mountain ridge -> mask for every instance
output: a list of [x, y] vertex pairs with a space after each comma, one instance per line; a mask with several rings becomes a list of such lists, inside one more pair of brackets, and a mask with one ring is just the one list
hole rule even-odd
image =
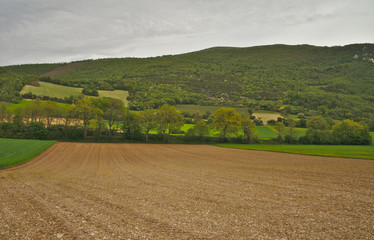
[[[38, 80], [75, 87], [82, 87], [90, 85], [97, 89], [108, 90], [118, 89], [130, 91], [130, 108], [134, 110], [140, 110], [148, 108], [155, 108], [164, 103], [177, 104], [219, 105], [249, 107], [261, 107], [261, 102], [270, 101], [274, 105], [278, 102], [295, 107], [300, 112], [304, 109], [317, 111], [319, 106], [324, 106], [331, 110], [337, 109], [341, 112], [350, 112], [355, 115], [360, 116], [374, 113], [374, 44], [352, 44], [343, 46], [321, 47], [310, 45], [293, 45], [277, 44], [243, 48], [219, 46], [183, 54], [144, 58], [110, 58], [76, 61], [68, 63], [52, 64], [38, 64], [18, 65], [3, 67], [9, 71], [24, 76], [32, 75]], [[54, 71], [58, 74], [45, 74]], [[67, 70], [58, 72], [58, 68]], [[265, 108], [274, 108], [269, 106]]]

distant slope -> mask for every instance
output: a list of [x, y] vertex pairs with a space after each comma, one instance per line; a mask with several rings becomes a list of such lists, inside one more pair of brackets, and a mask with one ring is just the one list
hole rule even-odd
[[19, 65], [7, 66], [6, 69], [8, 69], [8, 70], [21, 75], [36, 75], [38, 76], [62, 66], [68, 65], [70, 64], [62, 63], [59, 63], [55, 64], [29, 64]]
[[70, 71], [79, 66], [83, 64], [83, 62], [76, 62], [74, 63], [64, 64], [64, 65], [54, 68], [50, 71], [42, 74], [41, 76], [51, 77], [55, 77], [65, 73], [66, 72]]
[[374, 112], [374, 44], [355, 44], [342, 47], [318, 47], [306, 45], [289, 46], [285, 45], [278, 45], [243, 48], [218, 47], [181, 55], [146, 58], [125, 58], [90, 60], [58, 65], [53, 70], [51, 65], [36, 65], [37, 71], [33, 69], [31, 65], [11, 66], [6, 68], [16, 73], [23, 74], [33, 74], [38, 71], [39, 76], [53, 76], [42, 80], [75, 87], [93, 84], [98, 89], [121, 89], [130, 91], [130, 108], [135, 109], [142, 109], [152, 107], [157, 107], [164, 103], [177, 104], [222, 105], [238, 107], [253, 107], [268, 110], [281, 111], [285, 104], [295, 106], [293, 113], [304, 112], [312, 110], [318, 111], [321, 106], [326, 107], [329, 115], [335, 118], [341, 118], [354, 115], [360, 118]]

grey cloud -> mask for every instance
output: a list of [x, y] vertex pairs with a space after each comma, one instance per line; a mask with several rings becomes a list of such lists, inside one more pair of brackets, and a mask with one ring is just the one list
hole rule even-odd
[[[280, 43], [292, 44], [299, 43], [336, 45], [345, 44], [349, 40], [364, 42], [374, 42], [374, 33], [367, 31], [374, 21], [372, 13], [374, 5], [370, 0], [271, 0], [266, 1], [250, 0], [204, 0], [108, 0], [104, 1], [94, 0], [0, 0], [0, 65], [36, 62], [58, 62], [100, 57], [151, 56], [186, 52], [219, 45], [244, 46]], [[339, 39], [324, 34], [329, 29], [331, 34], [339, 36]]]

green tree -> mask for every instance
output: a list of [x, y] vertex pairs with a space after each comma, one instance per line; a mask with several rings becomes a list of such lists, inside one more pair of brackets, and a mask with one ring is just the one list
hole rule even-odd
[[245, 136], [248, 144], [251, 144], [253, 139], [254, 139], [254, 135], [256, 130], [256, 125], [252, 119], [251, 119], [250, 115], [245, 115], [241, 117], [243, 118], [242, 119], [241, 123], [243, 130]]
[[48, 132], [48, 131], [45, 127], [44, 123], [42, 122], [31, 122], [29, 128], [30, 137], [33, 139], [38, 139], [42, 140], [47, 138]]
[[200, 137], [201, 140], [204, 136], [205, 136], [209, 135], [210, 131], [208, 124], [203, 120], [201, 120], [194, 124], [193, 131], [194, 134]]
[[28, 123], [30, 118], [32, 122], [38, 121], [41, 121], [41, 119], [43, 115], [43, 102], [38, 98], [29, 105], [24, 109], [24, 115], [26, 119], [26, 120]]
[[197, 111], [193, 116], [193, 120], [195, 124], [196, 123], [202, 120], [203, 118], [203, 117], [200, 112], [201, 111]]
[[328, 130], [329, 126], [327, 122], [323, 117], [319, 116], [314, 116], [316, 117], [313, 117], [307, 121], [307, 128], [306, 136], [309, 142], [317, 144], [328, 143], [330, 134], [329, 134]]
[[6, 120], [7, 116], [7, 108], [9, 104], [4, 102], [0, 102], [0, 123], [4, 121], [5, 118]]
[[75, 115], [75, 106], [73, 105], [67, 105], [66, 107], [60, 108], [62, 117], [64, 122], [65, 128], [67, 128], [71, 123], [71, 122]]
[[123, 120], [124, 117], [126, 113], [126, 110], [123, 101], [122, 101], [118, 99], [114, 99], [110, 98], [108, 101], [108, 105], [107, 106], [104, 110], [104, 119], [108, 121], [109, 129], [109, 137], [113, 136], [112, 135], [112, 129], [113, 125], [117, 122], [117, 126], [119, 121]]
[[125, 138], [131, 140], [140, 140], [141, 132], [140, 117], [138, 113], [129, 111], [125, 114], [122, 127], [123, 133]]
[[157, 125], [156, 111], [153, 109], [148, 109], [140, 113], [140, 122], [142, 127], [144, 131], [146, 136], [145, 137], [146, 142], [148, 142], [149, 134], [150, 131], [157, 128], [158, 124]]
[[332, 135], [334, 139], [334, 143], [348, 145], [369, 145], [371, 142], [371, 137], [369, 133], [367, 128], [366, 128], [362, 125], [358, 123], [348, 119], [347, 119], [337, 123], [337, 124], [332, 127]]
[[182, 116], [180, 112], [175, 109], [175, 107], [168, 104], [165, 104], [159, 108], [157, 112], [158, 126], [159, 131], [160, 131], [163, 136], [164, 142], [166, 142], [166, 135], [169, 139], [171, 133], [174, 131], [178, 130], [183, 126], [184, 122], [183, 116]]
[[47, 122], [47, 126], [48, 128], [50, 127], [53, 120], [54, 119], [55, 119], [57, 114], [58, 106], [56, 102], [53, 102], [49, 100], [45, 102], [44, 103], [42, 106], [42, 113], [45, 118], [46, 118]]
[[289, 128], [288, 135], [285, 136], [285, 141], [288, 143], [296, 143], [297, 141], [296, 132], [295, 134], [294, 128], [295, 128], [297, 124], [295, 120], [291, 119], [289, 120], [288, 121], [288, 126]]
[[83, 98], [83, 99], [78, 100], [77, 104], [75, 108], [75, 116], [81, 120], [82, 120], [84, 128], [84, 139], [88, 138], [87, 137], [87, 127], [89, 123], [90, 120], [93, 119], [97, 118], [98, 116], [102, 114], [102, 110], [101, 110], [97, 107], [94, 105], [92, 100], [87, 98]]
[[219, 131], [224, 142], [226, 139], [227, 134], [232, 133], [237, 133], [241, 124], [241, 117], [236, 111], [234, 108], [226, 108], [222, 107], [215, 112], [213, 119], [212, 126], [218, 131]]
[[99, 96], [99, 93], [98, 92], [93, 85], [89, 85], [87, 86], [86, 84], [82, 90], [82, 94], [90, 96]]
[[279, 141], [283, 140], [283, 136], [285, 132], [285, 124], [284, 126], [283, 122], [277, 122], [274, 127], [278, 134], [278, 139]]

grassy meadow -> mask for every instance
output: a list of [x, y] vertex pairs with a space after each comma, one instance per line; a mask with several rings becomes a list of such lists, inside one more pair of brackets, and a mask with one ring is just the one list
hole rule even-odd
[[[83, 88], [70, 87], [51, 83], [43, 82], [39, 82], [41, 87], [30, 86], [32, 85], [27, 85], [22, 89], [21, 94], [25, 94], [30, 92], [38, 96], [46, 96], [64, 99], [62, 98], [67, 98], [71, 96], [80, 96]], [[99, 97], [109, 97], [122, 100], [127, 108], [128, 103], [127, 99], [128, 95], [128, 91], [118, 90], [110, 91], [102, 90], [98, 90], [99, 94]]]
[[267, 145], [255, 144], [251, 145], [245, 144], [217, 144], [217, 146], [233, 148], [255, 150], [268, 151], [288, 153], [308, 155], [322, 156], [335, 157], [352, 158], [367, 159], [374, 159], [374, 150], [373, 146], [362, 146], [324, 145]]
[[40, 86], [39, 87], [28, 85], [24, 85], [26, 86], [22, 89], [21, 94], [25, 94], [31, 92], [36, 95], [41, 96], [46, 96], [60, 98], [67, 98], [71, 96], [79, 96], [81, 93], [83, 88], [77, 88], [59, 85], [45, 82], [39, 82]]
[[[14, 103], [9, 105], [7, 108], [13, 110], [18, 107], [23, 106], [21, 107], [26, 107], [30, 105], [31, 103], [32, 105], [32, 100], [22, 100], [18, 103]], [[61, 107], [65, 107], [66, 106], [70, 104], [68, 104], [56, 102], [57, 105]]]
[[37, 140], [15, 139], [6, 139], [0, 138], [0, 169], [17, 165], [25, 162], [40, 154], [42, 152], [54, 144], [57, 141], [45, 141]]

